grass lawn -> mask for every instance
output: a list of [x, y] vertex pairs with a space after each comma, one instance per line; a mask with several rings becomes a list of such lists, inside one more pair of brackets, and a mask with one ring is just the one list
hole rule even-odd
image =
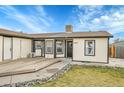
[[92, 67], [88, 66], [90, 67], [84, 66], [72, 66], [72, 68], [67, 72], [59, 78], [57, 80], [53, 80], [46, 83], [39, 85], [41, 84], [36, 84], [33, 86], [38, 87], [83, 87], [100, 86], [112, 86], [110, 87], [119, 86], [124, 86], [124, 68], [116, 68], [100, 67]]

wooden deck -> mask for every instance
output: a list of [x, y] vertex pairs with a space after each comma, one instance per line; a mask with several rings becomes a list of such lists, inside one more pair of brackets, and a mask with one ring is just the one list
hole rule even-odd
[[56, 63], [62, 61], [59, 59], [48, 59], [44, 58], [39, 57], [35, 58], [22, 59], [9, 62], [5, 62], [0, 64], [0, 77], [3, 76], [8, 76], [12, 75], [21, 74], [33, 72], [37, 71], [44, 68], [48, 66]]

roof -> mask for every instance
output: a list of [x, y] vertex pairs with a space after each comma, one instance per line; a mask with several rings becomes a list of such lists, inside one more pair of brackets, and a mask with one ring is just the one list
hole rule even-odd
[[94, 31], [92, 32], [74, 32], [68, 33], [70, 32], [66, 33], [68, 32], [55, 33], [51, 33], [37, 34], [32, 34], [31, 33], [32, 37], [37, 38], [85, 38], [89, 37], [87, 38], [92, 37], [112, 37], [114, 36], [106, 31]]
[[19, 37], [32, 38], [30, 35], [25, 33], [12, 31], [11, 30], [1, 29], [0, 27], [0, 35], [9, 36]]
[[106, 31], [100, 31], [86, 32], [75, 32], [69, 33], [71, 32], [66, 33], [68, 32], [53, 33], [49, 33], [35, 34], [30, 34], [18, 32], [10, 31], [11, 30], [0, 29], [0, 35], [11, 36], [18, 37], [33, 38], [78, 38], [82, 37], [80, 38], [94, 37], [100, 37], [98, 38], [103, 37], [113, 37], [112, 34], [111, 34]]

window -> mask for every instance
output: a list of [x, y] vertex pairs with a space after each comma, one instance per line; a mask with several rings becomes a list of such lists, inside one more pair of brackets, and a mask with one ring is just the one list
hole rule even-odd
[[35, 48], [37, 49], [41, 49], [42, 47], [42, 42], [40, 41], [35, 41]]
[[85, 40], [85, 56], [95, 56], [95, 40]]
[[62, 41], [56, 41], [56, 53], [59, 54], [63, 54], [63, 50], [64, 44], [63, 46], [64, 42]]
[[47, 40], [45, 44], [46, 46], [46, 50], [44, 51], [48, 54], [52, 54], [53, 52], [53, 40]]

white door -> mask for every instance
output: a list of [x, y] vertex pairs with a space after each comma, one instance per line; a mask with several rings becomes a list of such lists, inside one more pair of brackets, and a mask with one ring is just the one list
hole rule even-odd
[[11, 57], [12, 47], [11, 48], [12, 44], [11, 46], [12, 42], [11, 44], [11, 38], [7, 37], [4, 37], [4, 60], [8, 60], [12, 58]]

